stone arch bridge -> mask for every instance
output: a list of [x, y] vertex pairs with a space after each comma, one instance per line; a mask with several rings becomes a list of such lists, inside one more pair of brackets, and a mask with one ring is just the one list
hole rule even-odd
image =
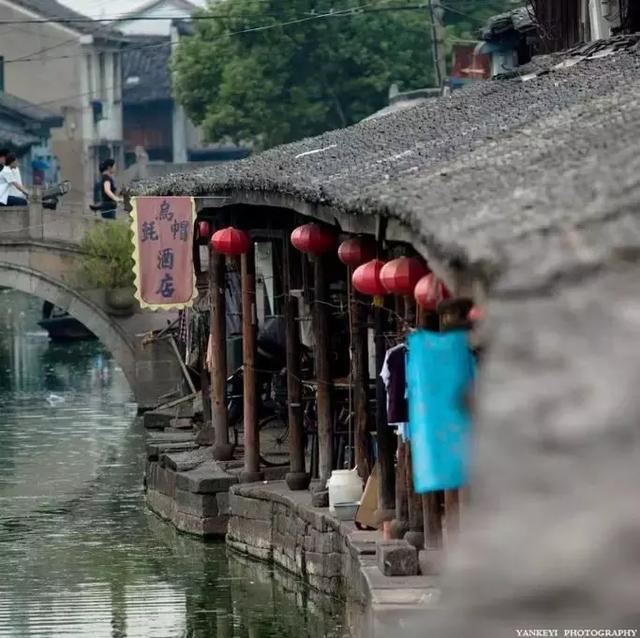
[[114, 317], [107, 312], [103, 291], [82, 289], [78, 275], [82, 254], [80, 246], [84, 234], [96, 224], [105, 223], [101, 219], [48, 211], [35, 203], [28, 208], [4, 208], [0, 214], [2, 221], [0, 228], [0, 286], [18, 290], [50, 302], [66, 311], [92, 331], [110, 352], [125, 374], [140, 409], [149, 409], [161, 402], [161, 398], [175, 390], [180, 382], [180, 368], [175, 355], [167, 342], [156, 342], [142, 346], [143, 336], [150, 331], [165, 327], [168, 321], [176, 317], [172, 314], [136, 311], [131, 317]]

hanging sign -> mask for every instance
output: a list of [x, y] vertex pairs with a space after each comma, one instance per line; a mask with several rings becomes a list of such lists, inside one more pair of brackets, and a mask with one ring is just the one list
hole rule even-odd
[[164, 309], [179, 309], [191, 306], [197, 294], [193, 262], [194, 225], [196, 216], [194, 199], [189, 197], [137, 197], [132, 199], [132, 225], [134, 248], [134, 267], [136, 295], [141, 307], [155, 310]]

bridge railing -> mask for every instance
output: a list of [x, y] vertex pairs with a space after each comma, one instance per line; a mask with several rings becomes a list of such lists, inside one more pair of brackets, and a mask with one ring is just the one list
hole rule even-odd
[[39, 202], [34, 202], [25, 207], [0, 207], [0, 242], [18, 242], [31, 241], [61, 243], [79, 245], [87, 232], [97, 224], [105, 222], [100, 218], [89, 215], [71, 214], [67, 212], [58, 212], [44, 209]]

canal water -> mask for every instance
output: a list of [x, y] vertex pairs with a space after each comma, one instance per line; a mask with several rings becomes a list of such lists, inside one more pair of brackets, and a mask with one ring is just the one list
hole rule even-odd
[[292, 638], [309, 637], [342, 638], [348, 636], [342, 606], [307, 590], [290, 577], [228, 554], [223, 543], [205, 544], [179, 534], [144, 509], [141, 485], [144, 436], [124, 377], [97, 341], [54, 346], [37, 325], [41, 302], [13, 291], [0, 290], [0, 637], [148, 638]]

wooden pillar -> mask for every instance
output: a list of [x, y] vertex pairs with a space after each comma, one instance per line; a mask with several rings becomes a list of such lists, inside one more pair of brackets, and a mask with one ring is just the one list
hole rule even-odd
[[406, 465], [408, 449], [408, 443], [398, 440], [397, 457], [395, 480], [395, 516], [391, 523], [391, 538], [400, 539], [404, 538], [409, 529], [409, 521], [408, 500], [406, 474], [407, 469]]
[[413, 486], [412, 465], [412, 461], [410, 445], [408, 445], [406, 459], [406, 476], [408, 511], [409, 528], [404, 537], [407, 541], [419, 550], [424, 547], [424, 525], [422, 499], [420, 495], [416, 494]]
[[315, 345], [315, 367], [317, 386], [317, 413], [319, 448], [319, 473], [320, 485], [312, 501], [315, 507], [328, 507], [328, 493], [326, 485], [333, 468], [332, 404], [330, 357], [328, 290], [323, 256], [316, 256], [314, 263], [314, 276], [315, 296], [313, 312]]
[[257, 328], [257, 322], [255, 298], [255, 263], [253, 243], [251, 243], [249, 250], [241, 256], [242, 321], [243, 339], [243, 401], [244, 423], [244, 469], [240, 478], [242, 482], [255, 482], [263, 479], [263, 474], [260, 470], [259, 453], [258, 404], [255, 364], [256, 356]]
[[[391, 524], [391, 535], [393, 538], [400, 539], [404, 537], [409, 528], [408, 498], [406, 474], [406, 469], [408, 446], [406, 442], [398, 437], [397, 442], [397, 449], [395, 483], [395, 517]], [[404, 328], [405, 302], [404, 298], [400, 296], [394, 297], [396, 309], [396, 330], [399, 336], [404, 334]]]
[[[442, 507], [441, 502], [443, 497], [441, 491], [436, 491], [423, 494], [421, 498], [422, 502], [424, 537], [424, 545], [426, 550], [438, 550], [442, 548], [442, 540], [443, 536], [442, 525]], [[421, 327], [427, 330], [439, 332], [439, 321], [438, 314], [434, 312], [429, 312], [419, 309], [418, 316], [418, 322]]]
[[375, 304], [374, 309], [376, 368], [376, 424], [379, 474], [378, 491], [378, 506], [376, 517], [379, 523], [393, 520], [395, 513], [395, 475], [394, 460], [396, 436], [392, 429], [387, 424], [386, 395], [384, 384], [380, 375], [386, 352], [385, 338], [386, 310], [382, 307]]
[[214, 436], [213, 456], [215, 460], [224, 461], [231, 460], [233, 456], [233, 447], [229, 441], [228, 420], [226, 396], [227, 363], [226, 358], [226, 315], [225, 292], [225, 256], [211, 249], [209, 262], [210, 276], [210, 294], [211, 312], [210, 331], [212, 342], [211, 396], [211, 419]]
[[448, 546], [457, 538], [460, 528], [460, 489], [454, 489], [444, 491], [444, 502], [446, 533], [446, 540]]
[[[364, 296], [354, 291], [352, 295], [351, 328], [352, 342], [351, 364], [354, 408], [355, 448], [355, 461], [359, 475], [365, 482], [368, 478], [371, 471], [368, 444], [369, 405], [368, 341], [368, 333], [367, 326], [368, 310]], [[349, 277], [351, 277], [351, 268], [349, 268]]]
[[[468, 319], [468, 315], [473, 305], [472, 299], [459, 298], [444, 301], [438, 308], [439, 320], [439, 328], [441, 332], [459, 329], [470, 329], [471, 325]], [[460, 525], [460, 489], [445, 490], [443, 495], [444, 511], [444, 517], [446, 533], [446, 540], [448, 545], [458, 536]]]
[[422, 495], [422, 500], [424, 523], [425, 549], [430, 550], [440, 550], [443, 544], [442, 521], [442, 491], [435, 491]]
[[298, 312], [297, 300], [291, 296], [292, 265], [291, 260], [292, 252], [290, 242], [285, 240], [283, 249], [284, 314], [285, 320], [286, 342], [287, 388], [290, 470], [285, 479], [289, 489], [297, 491], [307, 489], [310, 483], [311, 475], [305, 471], [305, 449], [302, 406], [302, 389], [300, 365], [300, 341], [299, 328], [297, 320]]

